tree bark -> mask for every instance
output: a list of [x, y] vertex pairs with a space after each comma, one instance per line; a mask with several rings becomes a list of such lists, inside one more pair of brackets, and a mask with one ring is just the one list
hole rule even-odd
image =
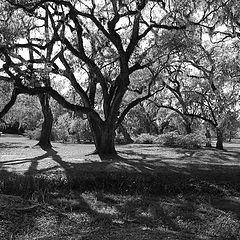
[[185, 130], [186, 134], [188, 134], [192, 133], [192, 121], [190, 121], [190, 118], [183, 114], [182, 116], [181, 114], [182, 117]]
[[217, 139], [216, 148], [220, 150], [223, 150], [223, 130], [221, 128], [217, 127], [216, 130], [217, 135]]
[[114, 143], [115, 135], [115, 128], [112, 124], [108, 124], [105, 122], [101, 122], [101, 123], [92, 116], [88, 116], [89, 124], [92, 132], [95, 145], [96, 149], [93, 154], [97, 154], [101, 157], [111, 155], [116, 155], [117, 153], [115, 147], [115, 141]]
[[206, 129], [206, 134], [205, 132], [206, 140], [206, 147], [212, 147], [211, 142], [211, 134], [209, 129]]
[[42, 126], [40, 137], [38, 144], [42, 149], [46, 150], [52, 148], [51, 141], [51, 137], [53, 121], [53, 116], [49, 103], [49, 95], [47, 94], [41, 94], [40, 93], [39, 98], [41, 105], [42, 111], [44, 118], [44, 120]]
[[191, 123], [187, 122], [185, 123], [184, 124], [185, 130], [187, 134], [193, 133], [192, 132]]

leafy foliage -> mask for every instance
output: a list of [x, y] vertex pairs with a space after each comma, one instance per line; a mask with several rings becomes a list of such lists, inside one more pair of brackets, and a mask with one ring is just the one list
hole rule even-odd
[[140, 134], [135, 140], [135, 143], [142, 144], [151, 144], [156, 143], [156, 136], [145, 133], [142, 133], [144, 134]]
[[167, 133], [161, 134], [157, 136], [155, 135], [145, 134], [141, 134], [135, 139], [135, 143], [142, 144], [159, 144], [160, 146], [171, 147], [176, 147], [188, 149], [195, 149], [200, 148], [203, 144], [205, 140], [204, 136], [200, 134], [196, 133], [187, 134], [185, 135], [181, 135], [177, 132], [169, 132]]
[[156, 140], [160, 145], [170, 147], [179, 147], [189, 149], [193, 149], [200, 148], [202, 145], [204, 141], [204, 137], [201, 135], [194, 133], [185, 135], [181, 135], [176, 132], [170, 132], [158, 136], [157, 140]]
[[71, 121], [71, 122], [69, 131], [74, 138], [78, 142], [92, 142], [92, 135], [90, 127], [87, 121], [80, 118], [76, 118]]

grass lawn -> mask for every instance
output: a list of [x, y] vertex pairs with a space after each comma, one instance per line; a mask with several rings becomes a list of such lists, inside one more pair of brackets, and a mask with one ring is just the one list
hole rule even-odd
[[154, 145], [143, 145], [137, 144], [117, 146], [119, 157], [112, 159], [101, 159], [96, 155], [88, 155], [94, 150], [94, 146], [89, 144], [71, 144], [53, 143], [53, 151], [46, 152], [35, 146], [36, 142], [23, 137], [6, 135], [1, 135], [0, 141], [0, 239], [118, 239], [126, 240], [137, 239], [240, 239], [240, 141], [225, 144], [225, 151], [218, 151], [214, 149], [207, 149], [189, 150], [177, 148], [167, 148]]

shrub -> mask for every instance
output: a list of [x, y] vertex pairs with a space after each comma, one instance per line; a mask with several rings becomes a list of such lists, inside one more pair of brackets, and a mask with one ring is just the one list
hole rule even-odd
[[199, 148], [201, 147], [204, 141], [204, 137], [203, 136], [196, 133], [190, 133], [192, 134], [188, 134], [180, 137], [180, 146], [184, 148], [194, 149]]
[[52, 141], [67, 142], [70, 140], [69, 128], [71, 121], [71, 117], [69, 113], [65, 113], [61, 115], [60, 115], [55, 123], [53, 128], [52, 129]]
[[70, 132], [76, 140], [78, 142], [82, 142], [80, 141], [87, 142], [91, 142], [93, 141], [92, 136], [91, 130], [87, 120], [80, 119], [76, 118], [77, 119], [72, 120], [70, 127]]
[[[28, 137], [29, 139], [38, 140], [40, 139], [41, 131], [41, 127], [37, 128], [33, 130], [29, 130], [25, 131], [24, 136]], [[63, 134], [61, 130], [56, 128], [52, 128], [51, 140], [54, 141], [58, 140], [62, 140], [64, 138], [61, 135]]]
[[204, 138], [202, 135], [195, 133], [193, 133], [185, 135], [179, 135], [178, 133], [174, 132], [168, 132], [170, 133], [163, 134], [159, 136], [156, 140], [156, 142], [163, 146], [172, 147], [180, 147], [190, 149], [194, 149], [199, 148], [201, 147], [203, 142], [204, 142]]
[[135, 139], [135, 143], [144, 144], [151, 144], [156, 143], [156, 136], [144, 133], [140, 135]]
[[24, 134], [24, 136], [28, 137], [29, 139], [38, 140], [40, 139], [41, 129], [42, 128], [37, 128], [33, 130], [26, 130]]
[[172, 147], [176, 147], [177, 143], [178, 145], [178, 140], [179, 134], [175, 132], [169, 132], [158, 136], [157, 141], [156, 139], [157, 143], [158, 143], [163, 146]]
[[125, 144], [125, 140], [123, 136], [121, 135], [123, 134], [116, 134], [115, 139], [115, 143], [120, 144]]
[[59, 127], [60, 126], [55, 126], [57, 127], [52, 128], [52, 140], [54, 141], [65, 142], [69, 141], [70, 136], [68, 132], [68, 129]]

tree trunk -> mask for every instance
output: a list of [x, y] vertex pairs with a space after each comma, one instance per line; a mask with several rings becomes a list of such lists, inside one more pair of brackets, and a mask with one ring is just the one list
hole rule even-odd
[[187, 122], [185, 123], [184, 124], [185, 130], [187, 134], [193, 133], [192, 132], [191, 123]]
[[49, 103], [49, 96], [46, 94], [42, 94], [38, 96], [41, 104], [42, 111], [44, 118], [44, 120], [42, 126], [40, 137], [38, 144], [42, 149], [46, 150], [51, 148], [52, 147], [51, 142], [51, 137], [53, 121], [53, 117], [51, 109]]
[[228, 142], [231, 142], [232, 138], [232, 133], [233, 132], [229, 131], [229, 137]]
[[211, 134], [209, 129], [207, 127], [205, 135], [206, 137], [206, 147], [212, 147], [211, 142]]
[[181, 115], [182, 117], [185, 130], [186, 134], [188, 134], [192, 133], [192, 121], [190, 121], [190, 118], [184, 115]]
[[99, 123], [97, 120], [90, 116], [88, 116], [88, 118], [90, 126], [93, 136], [94, 142], [96, 149], [94, 152], [94, 154], [99, 154], [100, 158], [101, 157], [112, 155], [116, 155], [117, 153], [115, 147], [115, 141], [114, 143], [115, 135], [115, 125], [109, 124], [104, 123], [106, 122]]
[[157, 134], [159, 134], [159, 130], [157, 124], [153, 121], [151, 122], [152, 130], [153, 134], [159, 135]]
[[216, 148], [220, 150], [223, 150], [223, 133], [222, 129], [217, 127], [216, 130], [217, 135], [217, 139]]
[[126, 144], [133, 143], [133, 140], [132, 140], [130, 135], [127, 131], [125, 127], [121, 124], [120, 123], [119, 128], [120, 132], [122, 133]]

